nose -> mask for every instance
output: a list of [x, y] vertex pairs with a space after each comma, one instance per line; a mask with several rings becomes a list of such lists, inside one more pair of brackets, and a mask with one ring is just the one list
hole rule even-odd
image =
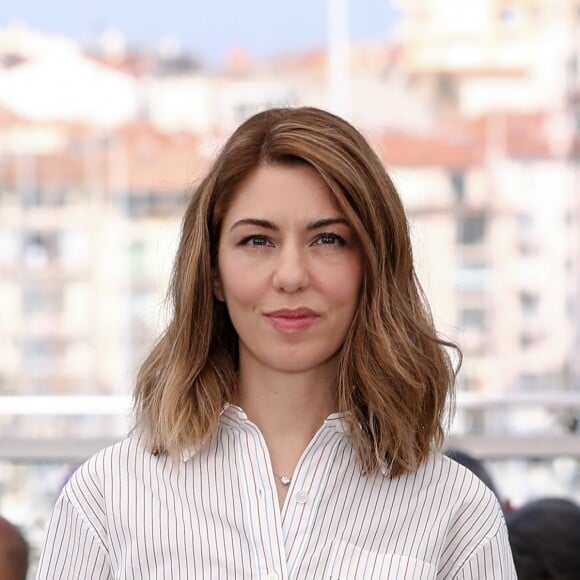
[[273, 278], [273, 283], [276, 289], [288, 293], [292, 293], [305, 288], [309, 282], [309, 276], [306, 258], [300, 248], [293, 244], [289, 244], [282, 247], [278, 255]]

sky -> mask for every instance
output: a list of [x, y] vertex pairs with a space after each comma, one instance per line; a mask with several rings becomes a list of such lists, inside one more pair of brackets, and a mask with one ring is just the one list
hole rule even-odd
[[[0, 29], [18, 21], [42, 32], [64, 34], [80, 40], [93, 40], [108, 28], [120, 29], [131, 46], [153, 46], [162, 38], [176, 39], [187, 50], [208, 63], [219, 64], [230, 47], [243, 47], [257, 58], [300, 49], [324, 46], [327, 39], [326, 16], [327, 0], [100, 0], [19, 0], [14, 2], [0, 1]], [[349, 0], [350, 32], [352, 40], [388, 40], [400, 13], [391, 5], [392, 0]]]

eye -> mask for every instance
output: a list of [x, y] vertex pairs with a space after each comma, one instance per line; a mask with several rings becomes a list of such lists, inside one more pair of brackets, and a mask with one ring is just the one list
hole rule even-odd
[[323, 245], [338, 245], [342, 246], [346, 244], [346, 240], [340, 235], [333, 233], [325, 232], [318, 235], [315, 241], [316, 244]]
[[270, 244], [270, 242], [266, 236], [253, 234], [243, 238], [239, 243], [239, 245], [253, 247], [262, 247], [266, 246]]

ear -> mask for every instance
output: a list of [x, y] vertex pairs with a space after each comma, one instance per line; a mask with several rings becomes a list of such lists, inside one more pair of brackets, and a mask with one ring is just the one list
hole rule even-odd
[[212, 278], [213, 292], [216, 299], [222, 302], [225, 302], [225, 299], [219, 274], [217, 271], [214, 271]]

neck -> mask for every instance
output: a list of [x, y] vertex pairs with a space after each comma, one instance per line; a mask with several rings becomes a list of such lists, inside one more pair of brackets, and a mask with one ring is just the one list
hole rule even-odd
[[282, 377], [273, 375], [258, 377], [247, 377], [240, 373], [235, 403], [242, 407], [250, 419], [261, 429], [265, 436], [271, 432], [276, 433], [283, 432], [285, 438], [290, 434], [307, 433], [312, 436], [327, 416], [336, 410], [334, 382], [320, 378], [311, 380], [299, 375]]
[[281, 476], [292, 473], [299, 458], [310, 441], [328, 415], [336, 410], [335, 379], [335, 372], [291, 373], [277, 373], [271, 370], [255, 372], [241, 364], [235, 403], [242, 407], [250, 420], [260, 429], [270, 451], [274, 471]]

